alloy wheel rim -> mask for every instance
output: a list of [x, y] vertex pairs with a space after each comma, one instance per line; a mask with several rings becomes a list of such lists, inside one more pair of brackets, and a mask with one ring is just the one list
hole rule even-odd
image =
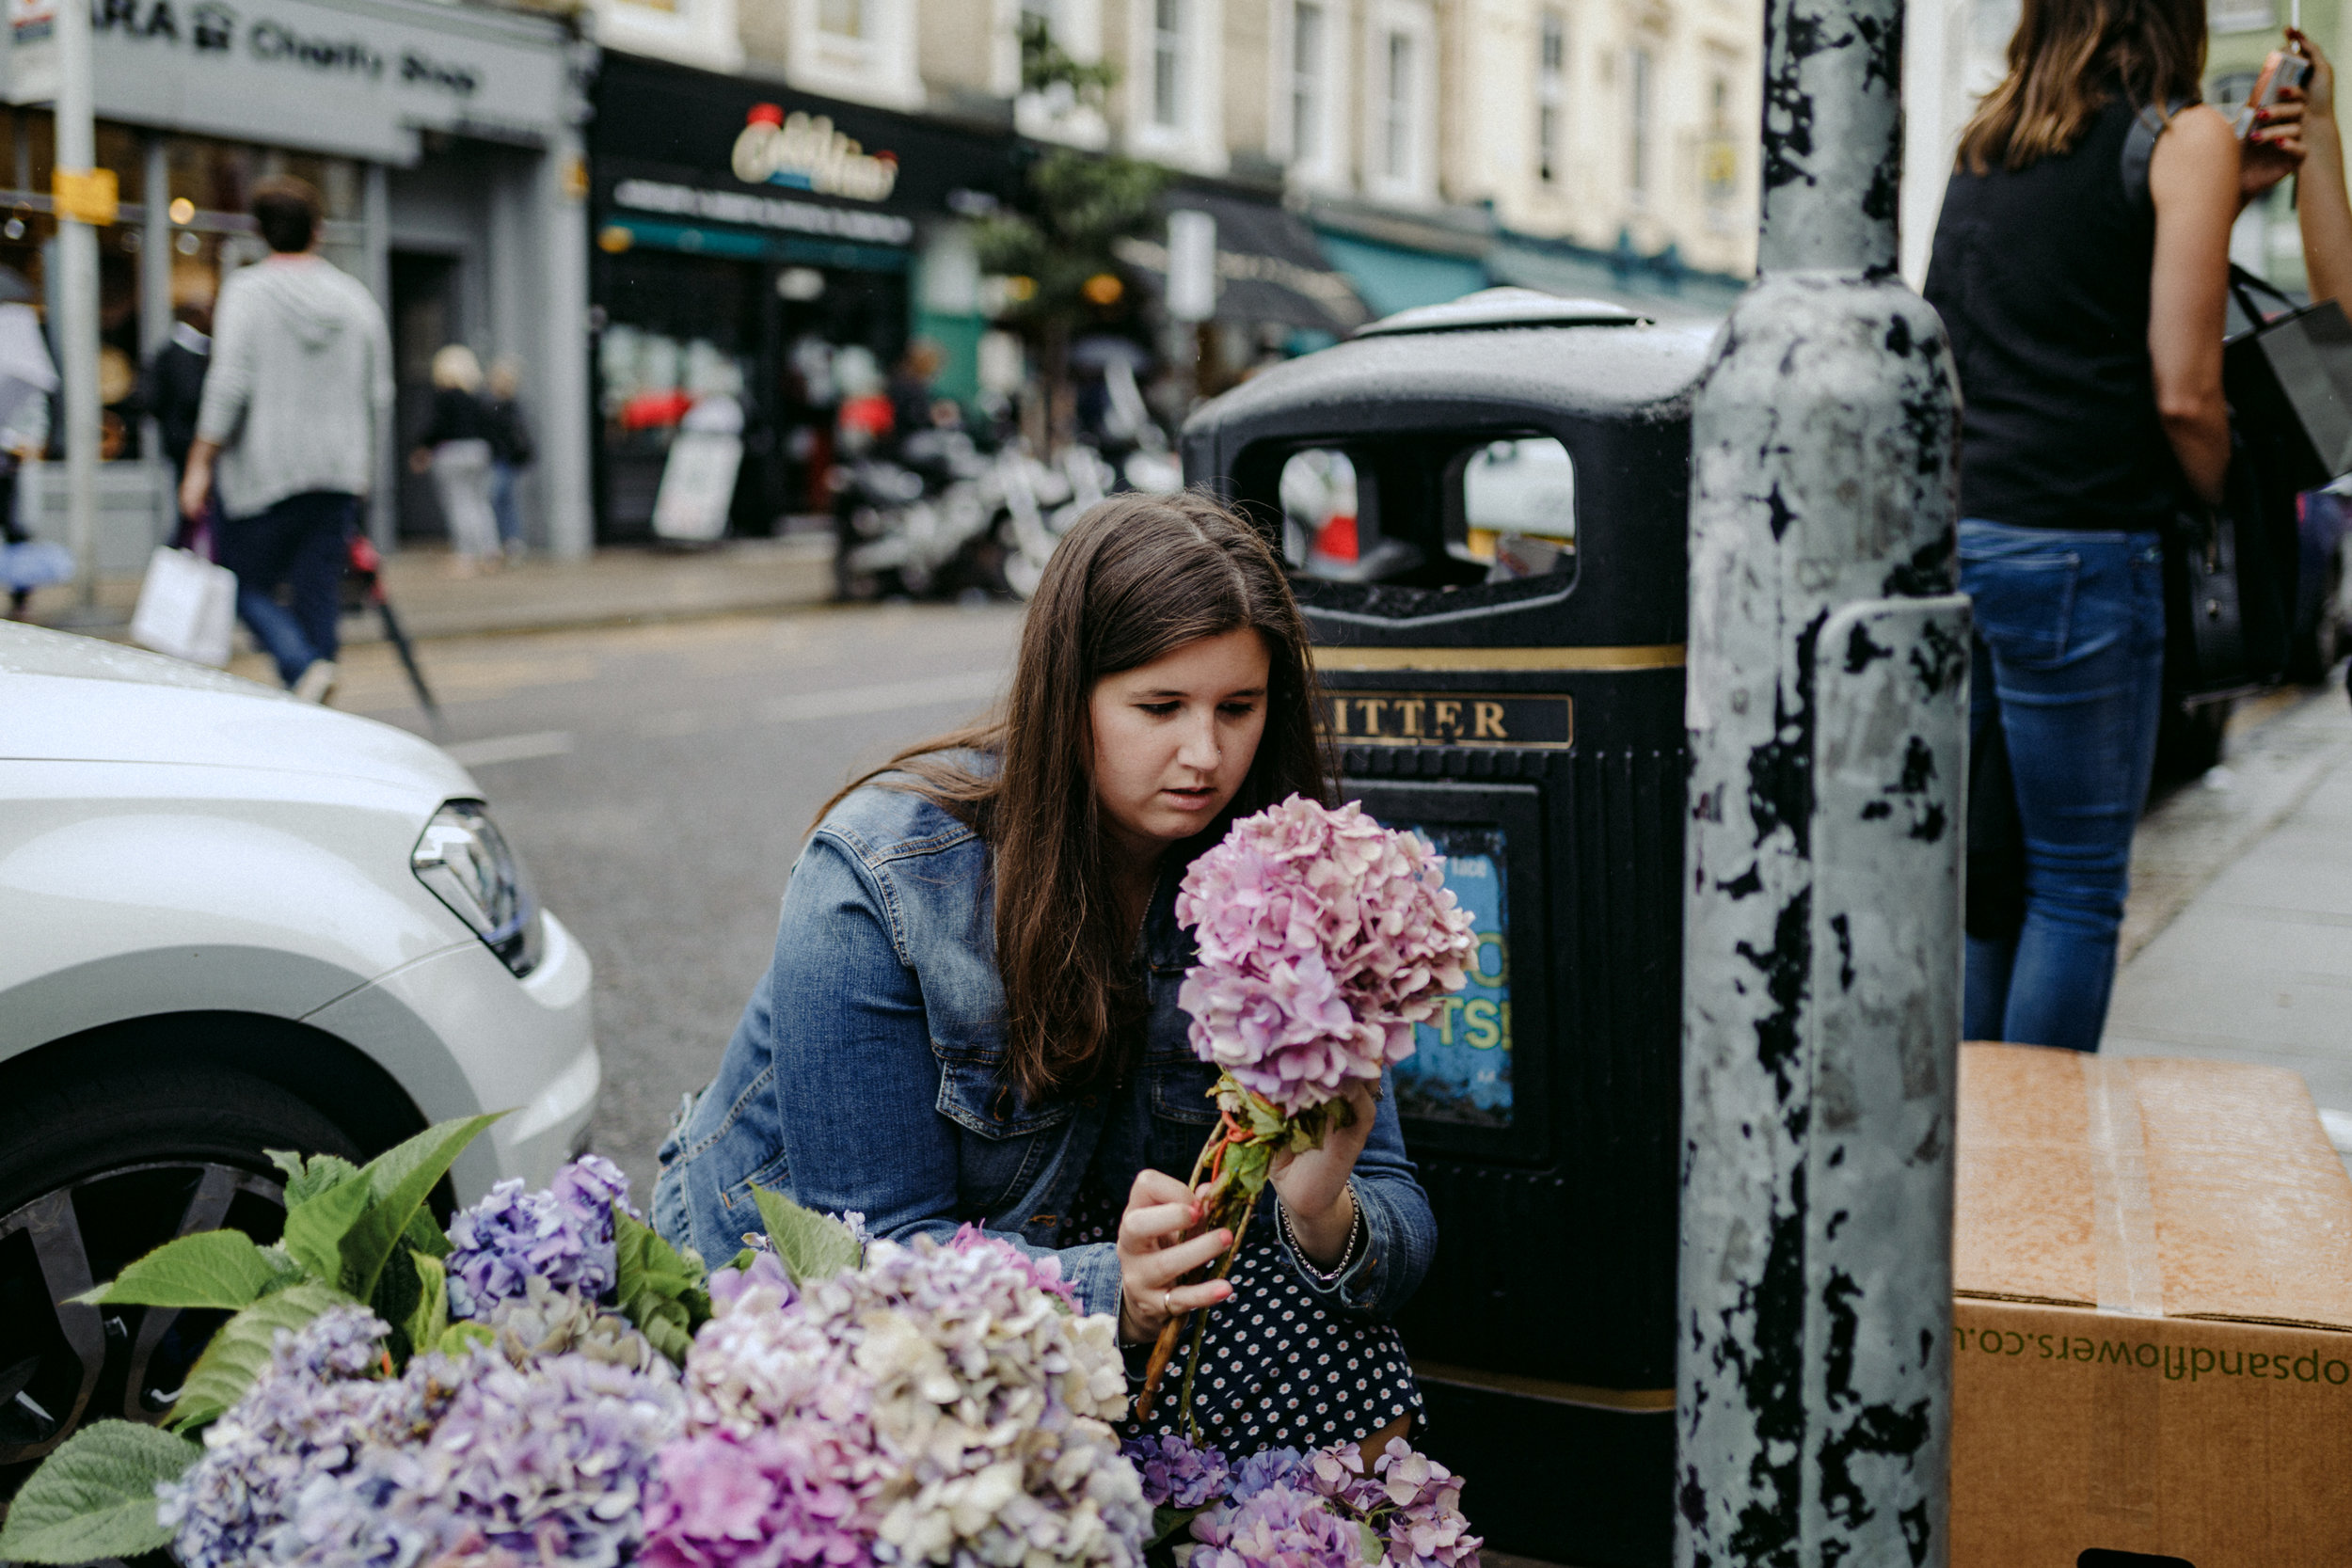
[[[7, 1490], [7, 1472], [42, 1458], [87, 1420], [117, 1417], [151, 1424], [161, 1419], [197, 1350], [227, 1314], [164, 1308], [94, 1307], [69, 1302], [138, 1255], [177, 1237], [232, 1225], [271, 1243], [283, 1217], [283, 1184], [272, 1177], [223, 1162], [190, 1158], [135, 1163], [107, 1168], [41, 1194], [0, 1219], [0, 1490]], [[177, 1212], [154, 1199], [177, 1196]]]

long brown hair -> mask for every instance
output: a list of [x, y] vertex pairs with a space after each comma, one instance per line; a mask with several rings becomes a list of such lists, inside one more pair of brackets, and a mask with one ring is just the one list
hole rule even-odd
[[[1226, 813], [1181, 853], [1214, 841], [1232, 821], [1295, 793], [1328, 801], [1331, 768], [1316, 711], [1315, 679], [1306, 629], [1278, 560], [1257, 530], [1202, 492], [1168, 496], [1120, 495], [1089, 509], [1057, 548], [1025, 614], [1010, 692], [999, 710], [977, 723], [908, 748], [841, 792], [872, 781], [922, 793], [977, 829], [992, 854], [995, 956], [1005, 992], [1009, 1079], [1030, 1101], [1089, 1081], [1104, 1069], [1113, 1030], [1141, 1007], [1129, 967], [1133, 936], [1117, 908], [1093, 773], [1092, 691], [1099, 679], [1146, 665], [1194, 641], [1249, 627], [1259, 633], [1270, 657], [1265, 725], [1252, 763]], [[976, 750], [996, 759], [993, 772], [971, 768], [952, 753]]]
[[2163, 113], [2171, 103], [2198, 101], [2206, 50], [2205, 0], [2023, 0], [2020, 21], [2008, 49], [2009, 75], [1979, 106], [1960, 138], [1959, 166], [1980, 176], [1995, 164], [2013, 171], [2070, 150], [2115, 89], [2136, 105], [2153, 106]]

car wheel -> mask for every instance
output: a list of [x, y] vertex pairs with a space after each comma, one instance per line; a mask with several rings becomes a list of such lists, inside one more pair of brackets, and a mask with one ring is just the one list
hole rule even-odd
[[29, 1085], [8, 1084], [12, 1133], [0, 1156], [0, 1498], [11, 1495], [36, 1463], [83, 1423], [113, 1417], [151, 1422], [161, 1418], [225, 1312], [72, 1305], [65, 1302], [174, 1236], [233, 1227], [266, 1243], [277, 1240], [283, 1223], [282, 1188], [265, 1148], [359, 1156], [348, 1136], [313, 1105], [271, 1082], [233, 1070], [192, 1066], [68, 1078], [52, 1072]]

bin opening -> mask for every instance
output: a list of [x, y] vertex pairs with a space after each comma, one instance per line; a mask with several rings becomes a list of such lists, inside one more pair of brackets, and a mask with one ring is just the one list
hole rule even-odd
[[[1410, 614], [1470, 608], [1495, 595], [1480, 591], [1540, 578], [1540, 593], [1556, 593], [1569, 586], [1577, 571], [1577, 503], [1574, 462], [1563, 442], [1548, 434], [1462, 434], [1376, 444], [1340, 443], [1295, 448], [1282, 454], [1276, 491], [1282, 517], [1282, 548], [1289, 566], [1308, 583], [1375, 585], [1444, 596], [1442, 603], [1407, 599], [1391, 612]], [[1518, 598], [1524, 588], [1498, 597]]]

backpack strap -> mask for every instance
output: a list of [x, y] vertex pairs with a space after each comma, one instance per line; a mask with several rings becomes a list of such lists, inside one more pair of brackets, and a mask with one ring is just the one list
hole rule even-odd
[[2160, 109], [2154, 105], [2142, 106], [2137, 112], [2124, 142], [2121, 161], [2121, 172], [2127, 203], [2136, 208], [2146, 209], [2152, 205], [2149, 173], [2155, 144], [2172, 118], [2195, 101], [2185, 98], [2171, 101]]

